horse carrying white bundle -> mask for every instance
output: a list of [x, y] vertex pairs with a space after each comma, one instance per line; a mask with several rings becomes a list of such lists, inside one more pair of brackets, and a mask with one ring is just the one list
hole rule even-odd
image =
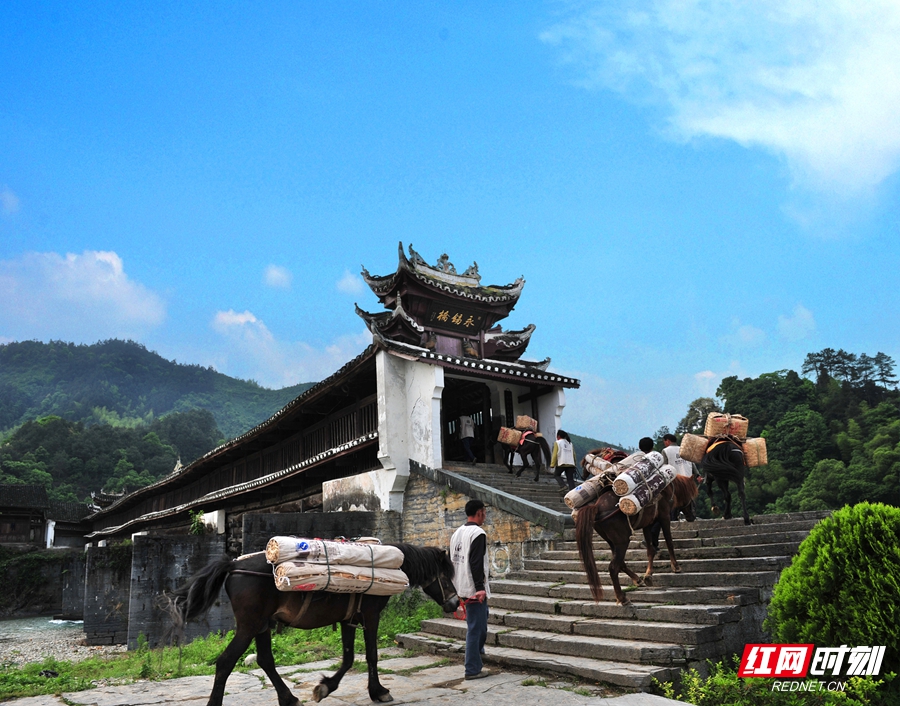
[[[620, 499], [618, 505], [619, 509], [626, 515], [635, 515], [642, 509], [654, 503], [663, 489], [669, 485], [677, 475], [673, 466], [665, 465], [658, 469], [653, 469], [646, 478], [632, 488], [631, 492]], [[619, 476], [620, 479], [634, 471], [627, 471]]]
[[282, 591], [323, 591], [337, 593], [360, 593], [387, 596], [401, 593], [409, 587], [409, 580], [405, 573], [397, 569], [374, 568], [370, 566], [358, 566], [339, 564], [310, 563], [297, 561], [288, 561], [280, 564], [274, 569], [276, 587]]

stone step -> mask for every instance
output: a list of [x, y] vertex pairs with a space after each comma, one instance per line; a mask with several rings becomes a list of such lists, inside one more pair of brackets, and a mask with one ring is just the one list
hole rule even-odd
[[[761, 600], [760, 588], [743, 586], [718, 586], [703, 585], [694, 587], [643, 587], [627, 594], [635, 609], [657, 605], [676, 605], [707, 606], [711, 608], [722, 608], [732, 606], [746, 606], [758, 604]], [[572, 584], [558, 585], [552, 590], [551, 595], [563, 599], [590, 603], [599, 607], [604, 606], [620, 611], [629, 611], [629, 606], [616, 606], [608, 575], [601, 577], [605, 593], [602, 602], [594, 603], [589, 587], [585, 584]], [[561, 603], [561, 611], [565, 613], [569, 608], [568, 603]], [[588, 612], [584, 614], [605, 616], [608, 614]]]
[[[779, 571], [791, 563], [791, 555], [776, 555], [774, 556], [736, 557], [701, 559], [677, 557], [683, 573], [753, 573], [761, 571]], [[524, 571], [529, 572], [546, 572], [555, 576], [559, 572], [570, 572], [583, 571], [581, 561], [577, 559], [566, 561], [550, 561], [542, 559], [527, 559], [524, 563]], [[654, 573], [671, 570], [668, 561], [654, 563]], [[606, 572], [609, 559], [601, 556], [595, 559], [603, 564], [601, 571]], [[643, 558], [635, 557], [635, 561], [646, 561], [646, 554]]]
[[[759, 535], [766, 536], [779, 532], [791, 532], [796, 531], [807, 532], [820, 520], [816, 519], [786, 519], [779, 521], [764, 521], [768, 516], [756, 516], [755, 524], [745, 525], [741, 521], [713, 519], [709, 520], [699, 519], [693, 522], [680, 522], [672, 523], [673, 538], [685, 539], [694, 537], [711, 538], [738, 537], [746, 535]], [[575, 541], [575, 530], [570, 528], [565, 531], [563, 539], [567, 541]], [[636, 537], [641, 535], [640, 529], [635, 531]]]
[[526, 611], [549, 614], [554, 614], [558, 612], [557, 606], [559, 599], [555, 598], [534, 596], [501, 594], [495, 593], [492, 586], [492, 594], [490, 600], [490, 605], [506, 609], [512, 611]]
[[[654, 585], [658, 587], [701, 587], [719, 584], [743, 586], [759, 588], [774, 586], [781, 571], [730, 572], [690, 572], [684, 571], [676, 575], [663, 571], [655, 572], [653, 576]], [[513, 572], [508, 575], [510, 579], [522, 581], [538, 581], [545, 582], [549, 580], [561, 583], [574, 584], [587, 584], [587, 578], [583, 571], [534, 571], [526, 570]], [[600, 571], [601, 581], [604, 585], [609, 585], [609, 576], [604, 566]], [[623, 572], [620, 577], [623, 588], [631, 581]], [[664, 563], [661, 567], [668, 566]]]
[[[703, 659], [701, 646], [695, 646], [644, 640], [634, 640], [573, 634], [567, 635], [535, 629], [511, 629], [489, 624], [486, 646], [498, 646], [541, 651], [556, 654], [583, 656], [599, 659], [664, 666], [683, 666], [688, 659]], [[466, 633], [466, 623], [460, 620], [441, 618], [423, 621], [419, 632], [464, 641]]]
[[[741, 546], [679, 546], [679, 542], [674, 542], [676, 555], [680, 561], [686, 559], [760, 557], [776, 555], [794, 556], [801, 542], [795, 542], [764, 544], [752, 544]], [[554, 561], [579, 561], [579, 554], [576, 548], [559, 550], [545, 551], [541, 554], [541, 560]], [[626, 561], [646, 561], [646, 548], [638, 547], [627, 550]], [[610, 561], [613, 553], [607, 548], [599, 549], [595, 548], [594, 554], [597, 561]], [[664, 539], [660, 535], [660, 557], [667, 558], [668, 552]]]
[[[703, 609], [723, 610], [723, 606], [735, 606], [755, 604], [759, 599], [759, 588], [731, 586], [714, 587], [703, 586], [691, 589], [657, 589], [646, 587], [630, 593], [630, 599], [637, 603], [656, 603], [669, 606], [674, 601], [682, 605], [699, 606]], [[566, 601], [593, 601], [589, 588], [586, 583], [534, 582], [504, 579], [491, 582], [492, 595], [491, 600], [492, 606], [506, 597], [525, 598], [547, 598], [561, 603], [562, 612], [566, 612]], [[604, 585], [609, 586], [609, 577], [605, 572], [600, 574]]]
[[[580, 615], [549, 615], [544, 613], [519, 612], [503, 610], [490, 623], [510, 628], [536, 630], [556, 633], [618, 638], [622, 639], [666, 642], [695, 645], [721, 640], [723, 633], [722, 625], [707, 625], [694, 623], [660, 622], [647, 619], [621, 618], [593, 618]], [[492, 605], [491, 614], [495, 611]]]
[[[488, 646], [483, 662], [509, 668], [544, 671], [554, 674], [567, 675], [598, 682], [605, 682], [625, 687], [646, 690], [653, 686], [654, 680], [671, 681], [680, 672], [679, 668], [656, 666], [595, 659], [583, 656], [566, 656], [540, 651], [498, 646]], [[410, 634], [397, 634], [397, 642], [406, 649], [419, 648], [433, 653], [450, 652], [465, 653], [465, 641], [436, 637], [422, 632]]]

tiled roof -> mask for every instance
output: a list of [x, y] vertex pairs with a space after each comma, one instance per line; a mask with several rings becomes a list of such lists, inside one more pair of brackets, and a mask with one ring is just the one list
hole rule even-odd
[[46, 489], [42, 486], [38, 485], [14, 484], [0, 485], [0, 507], [12, 508], [35, 509], [47, 509], [49, 505]]
[[57, 522], [72, 523], [78, 523], [88, 517], [91, 513], [89, 506], [85, 503], [56, 501], [51, 500], [49, 510], [47, 514], [48, 519], [56, 520]]

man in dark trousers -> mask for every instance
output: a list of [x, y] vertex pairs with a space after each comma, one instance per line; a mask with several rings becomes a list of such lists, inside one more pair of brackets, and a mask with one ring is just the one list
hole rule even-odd
[[456, 572], [453, 581], [458, 597], [466, 602], [466, 612], [467, 630], [465, 660], [465, 679], [479, 679], [490, 675], [489, 670], [483, 668], [482, 656], [486, 639], [489, 613], [487, 601], [490, 595], [488, 579], [488, 563], [486, 534], [482, 527], [486, 517], [485, 505], [481, 500], [473, 499], [468, 501], [465, 507], [467, 522], [455, 531], [450, 541], [450, 556]]

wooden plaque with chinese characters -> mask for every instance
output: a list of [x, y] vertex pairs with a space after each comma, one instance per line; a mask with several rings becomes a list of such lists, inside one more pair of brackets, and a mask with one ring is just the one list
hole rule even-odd
[[439, 328], [475, 337], [481, 332], [484, 322], [484, 314], [473, 310], [460, 307], [450, 304], [431, 301], [425, 323], [428, 327]]

